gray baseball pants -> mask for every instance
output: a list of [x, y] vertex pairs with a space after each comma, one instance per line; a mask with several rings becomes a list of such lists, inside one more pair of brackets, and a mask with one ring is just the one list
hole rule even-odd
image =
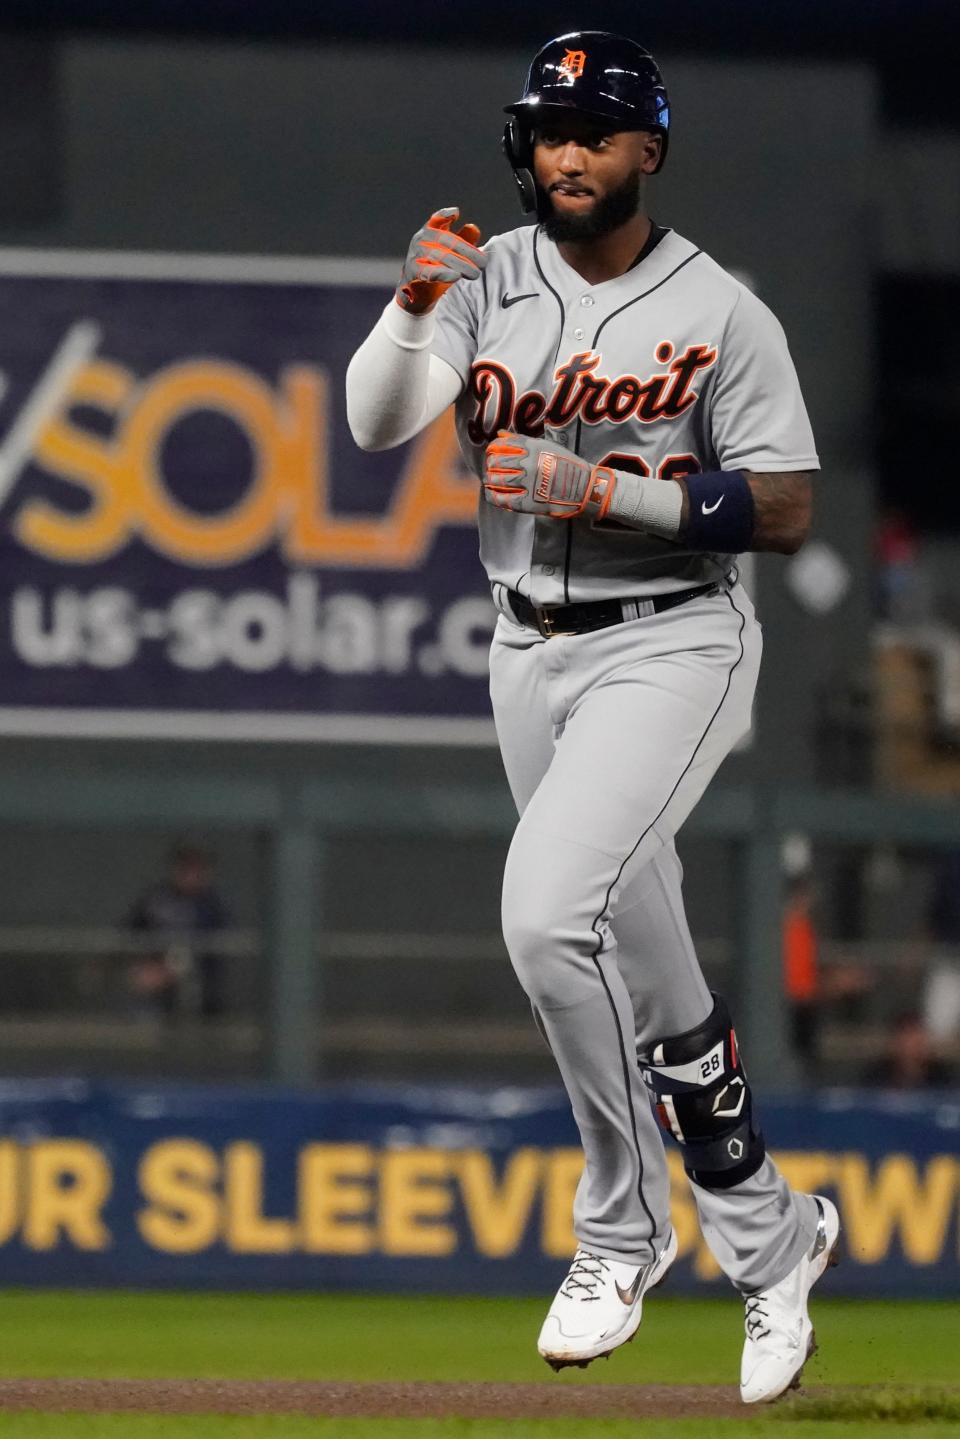
[[[507, 777], [521, 817], [508, 854], [503, 885], [503, 929], [511, 960], [559, 1068], [580, 1133], [586, 1164], [573, 1207], [577, 1241], [600, 1256], [647, 1264], [669, 1231], [669, 1184], [661, 1134], [636, 1063], [636, 1051], [701, 1024], [713, 1008], [685, 919], [674, 837], [732, 746], [748, 730], [762, 647], [761, 630], [746, 592], [738, 585], [658, 614], [585, 634], [544, 639], [516, 622], [503, 599], [491, 654], [491, 700]], [[796, 1265], [815, 1237], [817, 1217], [813, 1198], [793, 1192], [768, 1156], [756, 1175], [722, 1192], [691, 1184], [704, 1237], [721, 1268], [742, 1293], [756, 1292], [778, 1282]]]

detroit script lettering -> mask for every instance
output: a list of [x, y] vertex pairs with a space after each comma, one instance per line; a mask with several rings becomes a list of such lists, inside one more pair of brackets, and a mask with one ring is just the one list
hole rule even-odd
[[693, 386], [696, 376], [717, 363], [717, 347], [701, 344], [690, 345], [675, 359], [673, 345], [665, 341], [656, 347], [656, 359], [667, 368], [644, 379], [627, 373], [612, 379], [596, 373], [601, 356], [590, 351], [576, 353], [554, 372], [555, 387], [549, 397], [534, 389], [517, 396], [517, 382], [508, 367], [497, 361], [479, 358], [472, 366], [467, 398], [475, 406], [467, 424], [469, 438], [474, 445], [486, 445], [502, 428], [537, 437], [543, 434], [545, 426], [564, 427], [579, 417], [588, 425], [602, 422], [623, 423], [633, 418], [643, 423], [676, 418], [697, 401]]

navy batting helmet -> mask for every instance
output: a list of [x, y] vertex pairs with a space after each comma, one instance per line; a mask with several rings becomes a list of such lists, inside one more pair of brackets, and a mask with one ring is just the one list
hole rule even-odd
[[657, 170], [661, 169], [667, 153], [670, 116], [668, 96], [660, 71], [650, 52], [632, 40], [602, 31], [577, 31], [553, 39], [541, 48], [532, 61], [521, 100], [504, 108], [511, 117], [504, 130], [503, 146], [518, 185], [523, 211], [537, 211], [537, 196], [533, 173], [533, 137], [537, 119], [548, 107], [568, 109], [615, 124], [617, 129], [649, 130], [663, 137]]

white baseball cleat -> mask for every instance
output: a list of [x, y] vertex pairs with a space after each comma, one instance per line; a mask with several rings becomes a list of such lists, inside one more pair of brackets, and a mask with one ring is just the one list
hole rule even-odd
[[807, 1309], [807, 1297], [812, 1287], [827, 1269], [839, 1262], [838, 1246], [840, 1225], [837, 1209], [829, 1199], [813, 1195], [819, 1211], [818, 1227], [812, 1246], [793, 1270], [780, 1283], [745, 1299], [746, 1340], [742, 1354], [740, 1392], [744, 1404], [770, 1402], [798, 1385], [804, 1365], [816, 1349], [814, 1330]]
[[614, 1349], [633, 1338], [641, 1322], [643, 1296], [662, 1281], [677, 1255], [678, 1244], [675, 1232], [672, 1228], [665, 1245], [654, 1261], [644, 1266], [601, 1258], [582, 1248], [578, 1248], [570, 1269], [553, 1302], [542, 1327], [538, 1342], [539, 1353], [554, 1370], [573, 1365], [585, 1367], [596, 1358], [608, 1356]]

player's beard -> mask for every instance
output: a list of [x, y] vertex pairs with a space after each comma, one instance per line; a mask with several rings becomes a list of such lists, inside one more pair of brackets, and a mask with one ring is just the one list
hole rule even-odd
[[639, 210], [641, 195], [641, 172], [637, 170], [628, 176], [619, 186], [600, 198], [588, 212], [580, 214], [559, 214], [548, 191], [544, 193], [547, 204], [547, 213], [541, 224], [548, 238], [558, 243], [591, 240], [609, 234], [634, 217]]

